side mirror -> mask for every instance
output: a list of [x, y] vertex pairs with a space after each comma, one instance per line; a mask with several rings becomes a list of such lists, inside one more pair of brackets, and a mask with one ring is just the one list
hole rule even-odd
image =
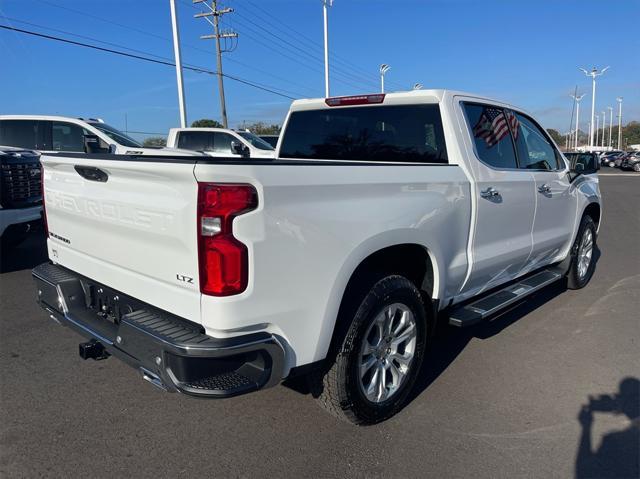
[[243, 144], [236, 141], [231, 141], [231, 149], [233, 153], [248, 157], [250, 152], [248, 148], [244, 145]]
[[110, 147], [104, 145], [104, 143], [97, 135], [85, 134], [84, 137], [84, 149], [85, 153], [93, 154], [104, 153], [110, 153]]

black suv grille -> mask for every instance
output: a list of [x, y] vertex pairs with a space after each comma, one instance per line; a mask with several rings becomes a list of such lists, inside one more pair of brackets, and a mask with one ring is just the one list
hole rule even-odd
[[3, 162], [1, 166], [1, 177], [0, 181], [1, 195], [0, 205], [4, 208], [19, 208], [32, 206], [36, 206], [42, 204], [41, 180], [41, 167], [39, 161], [20, 162], [13, 158], [9, 161]]

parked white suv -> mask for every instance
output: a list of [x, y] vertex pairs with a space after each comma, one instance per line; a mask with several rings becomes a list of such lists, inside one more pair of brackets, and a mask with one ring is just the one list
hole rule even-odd
[[458, 328], [490, 319], [533, 292], [564, 278], [570, 288], [583, 288], [594, 273], [597, 230], [602, 220], [598, 176], [583, 168], [574, 172], [547, 133], [530, 115], [511, 105], [477, 96], [443, 89], [294, 101], [284, 126], [276, 160], [221, 158], [128, 158], [95, 156], [43, 156], [45, 209], [48, 220], [48, 249], [50, 262], [33, 269], [40, 304], [50, 316], [90, 339], [80, 347], [84, 358], [117, 356], [140, 371], [142, 378], [163, 389], [203, 397], [227, 397], [273, 386], [288, 377], [303, 374], [310, 378], [313, 393], [328, 410], [355, 423], [372, 423], [386, 419], [403, 406], [414, 383], [439, 317]]
[[271, 145], [256, 135], [246, 130], [237, 130], [218, 128], [206, 128], [194, 127], [192, 128], [176, 128], [170, 129], [167, 141], [167, 147], [179, 148], [196, 151], [215, 157], [260, 158], [275, 158], [275, 150]]
[[167, 155], [176, 156], [180, 155], [193, 156], [194, 152], [187, 150], [180, 150], [165, 148], [152, 148], [144, 147], [139, 142], [99, 119], [86, 119], [56, 116], [28, 115], [0, 115], [0, 144], [4, 145], [37, 150], [43, 153], [65, 152], [76, 153], [109, 153], [125, 155], [149, 155], [162, 156]]

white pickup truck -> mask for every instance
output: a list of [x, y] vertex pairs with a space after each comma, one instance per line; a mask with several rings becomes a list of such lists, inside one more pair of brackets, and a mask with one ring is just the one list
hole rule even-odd
[[594, 272], [596, 235], [602, 218], [597, 171], [572, 170], [552, 140], [530, 115], [513, 106], [473, 95], [442, 90], [294, 101], [286, 120], [275, 160], [198, 157], [101, 156], [63, 154], [42, 156], [49, 262], [33, 269], [39, 302], [51, 317], [90, 339], [79, 346], [82, 357], [98, 359], [115, 355], [136, 368], [146, 380], [163, 389], [204, 397], [228, 397], [276, 385], [286, 378], [304, 374], [311, 382], [313, 394], [334, 414], [360, 424], [375, 423], [391, 416], [404, 404], [420, 368], [438, 317], [459, 328], [485, 320], [548, 284], [566, 278], [569, 288], [582, 288]]
[[36, 150], [42, 153], [54, 153], [63, 152], [80, 153], [142, 155], [164, 156], [187, 155], [200, 156], [192, 151], [158, 147], [158, 148], [145, 147], [137, 141], [126, 134], [107, 124], [103, 120], [92, 118], [87, 119], [58, 116], [40, 115], [0, 115], [0, 145], [10, 146]]
[[246, 130], [236, 130], [220, 128], [196, 127], [188, 128], [170, 128], [166, 146], [173, 148], [178, 148], [200, 152], [212, 157], [243, 158], [275, 158], [275, 150], [271, 145], [256, 135]]

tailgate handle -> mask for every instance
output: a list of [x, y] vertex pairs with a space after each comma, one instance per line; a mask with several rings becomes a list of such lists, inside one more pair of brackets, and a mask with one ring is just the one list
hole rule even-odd
[[85, 166], [75, 165], [74, 168], [79, 175], [86, 179], [91, 181], [104, 182], [108, 181], [108, 174], [104, 171], [98, 168]]

